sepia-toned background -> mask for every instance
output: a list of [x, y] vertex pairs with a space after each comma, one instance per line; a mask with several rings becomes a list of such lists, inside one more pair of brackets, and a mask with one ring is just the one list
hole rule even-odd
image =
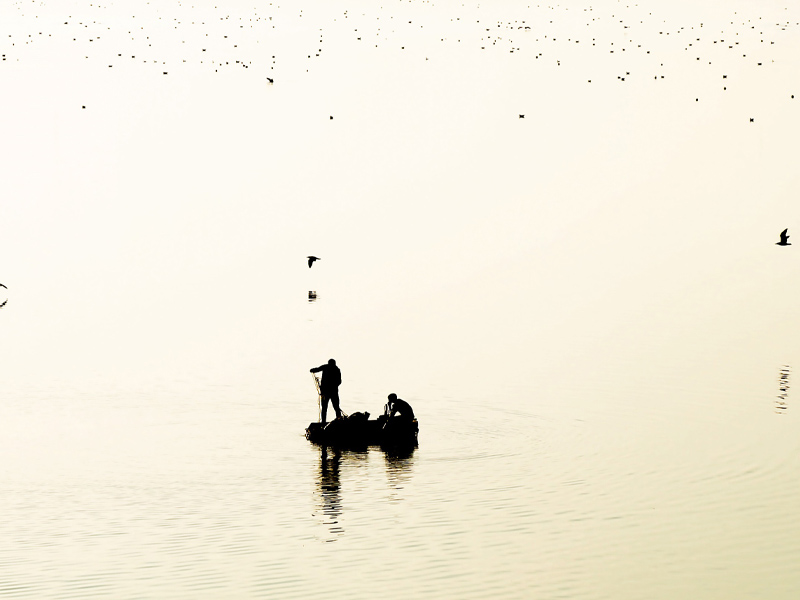
[[[790, 4], [775, 2], [428, 2], [396, 0], [385, 2], [43, 2], [6, 3], [0, 10], [0, 284], [0, 359], [3, 381], [0, 405], [0, 596], [11, 598], [386, 598], [791, 599], [798, 589], [798, 420], [793, 385], [800, 354], [797, 300], [800, 259], [794, 247], [775, 246], [783, 229], [800, 236], [797, 132], [800, 128], [800, 13]], [[334, 357], [342, 370], [342, 409], [380, 413], [390, 391], [411, 403], [420, 423], [420, 445], [413, 453], [324, 451], [303, 439], [304, 427], [319, 416], [310, 369]]]

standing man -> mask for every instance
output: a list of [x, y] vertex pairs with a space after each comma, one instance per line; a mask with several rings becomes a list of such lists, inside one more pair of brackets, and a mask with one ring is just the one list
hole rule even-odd
[[327, 404], [330, 399], [335, 411], [337, 419], [341, 418], [341, 411], [339, 405], [339, 401], [338, 388], [341, 383], [341, 373], [334, 359], [330, 359], [328, 363], [319, 367], [310, 369], [310, 373], [322, 372], [322, 377], [320, 385], [321, 401], [321, 422], [326, 423]]

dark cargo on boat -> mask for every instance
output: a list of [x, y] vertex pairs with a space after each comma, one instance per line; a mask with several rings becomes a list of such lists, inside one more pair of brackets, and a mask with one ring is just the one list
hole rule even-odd
[[353, 447], [373, 445], [390, 446], [416, 446], [418, 441], [418, 434], [419, 428], [417, 419], [409, 420], [390, 418], [384, 414], [373, 420], [369, 420], [369, 413], [357, 413], [326, 423], [314, 422], [310, 423], [306, 430], [306, 438], [312, 442], [323, 445], [347, 447]]

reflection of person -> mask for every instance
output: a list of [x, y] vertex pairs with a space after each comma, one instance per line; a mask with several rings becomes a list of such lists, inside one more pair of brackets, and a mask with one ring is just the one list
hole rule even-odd
[[387, 410], [386, 411], [390, 419], [395, 418], [399, 421], [410, 422], [414, 420], [414, 415], [413, 410], [407, 402], [398, 398], [396, 394], [393, 393], [388, 396]]
[[[332, 536], [339, 535], [344, 532], [339, 524], [341, 512], [340, 483], [340, 475], [341, 451], [334, 448], [331, 456], [325, 446], [321, 446], [320, 455], [320, 466], [317, 483], [320, 502], [319, 506], [322, 512], [325, 525], [327, 525]], [[333, 541], [337, 538], [333, 537], [325, 541]]]
[[322, 446], [320, 457], [319, 488], [324, 501], [324, 512], [335, 518], [338, 514], [340, 506], [339, 492], [340, 484], [340, 470], [341, 454], [339, 450], [334, 448], [333, 455], [329, 458], [326, 446]]
[[341, 383], [341, 373], [334, 359], [330, 359], [328, 363], [319, 367], [310, 369], [310, 373], [322, 372], [322, 377], [320, 385], [321, 403], [321, 422], [325, 424], [328, 402], [330, 399], [336, 414], [336, 419], [341, 418], [341, 411], [339, 405], [339, 401], [338, 388]]

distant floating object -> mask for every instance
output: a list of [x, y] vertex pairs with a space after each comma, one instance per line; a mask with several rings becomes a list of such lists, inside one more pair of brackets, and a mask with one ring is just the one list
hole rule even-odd
[[273, 78], [268, 77], [266, 78], [269, 84], [273, 84], [274, 82]]
[[311, 302], [315, 302], [317, 299], [317, 292], [315, 291], [309, 291], [308, 294], [308, 301]]
[[313, 256], [308, 256], [308, 267], [311, 268], [311, 267], [314, 262], [314, 261], [321, 260], [320, 258]]
[[521, 119], [522, 119], [526, 116], [524, 114], [520, 114], [519, 117]]
[[780, 241], [775, 244], [778, 245], [785, 246], [792, 245], [788, 240], [789, 236], [787, 232], [788, 232], [788, 227], [787, 229], [783, 230], [780, 235]]

